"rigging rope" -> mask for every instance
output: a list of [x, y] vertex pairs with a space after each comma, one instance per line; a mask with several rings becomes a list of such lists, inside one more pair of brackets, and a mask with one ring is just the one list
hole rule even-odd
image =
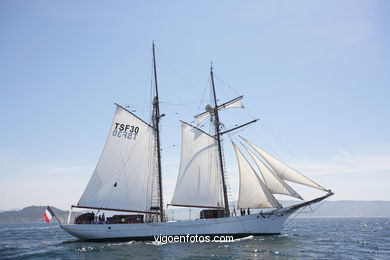
[[202, 94], [199, 105], [198, 106], [197, 110], [197, 114], [199, 113], [201, 108], [200, 107], [202, 103], [206, 103], [207, 102], [203, 101], [205, 94], [210, 83], [210, 79], [208, 76], [208, 80], [207, 80], [203, 91]]
[[[288, 223], [287, 221], [284, 227], [287, 227], [299, 214], [304, 213], [306, 212], [302, 212], [306, 207], [310, 207], [311, 211], [311, 213], [314, 212], [320, 208], [328, 199], [327, 197], [325, 200], [321, 201], [315, 209], [312, 209], [311, 205], [308, 205], [304, 207], [295, 213], [295, 216], [292, 218], [288, 218]], [[308, 213], [307, 211], [306, 213]]]
[[219, 75], [214, 72], [214, 75], [216, 79], [217, 79], [223, 84], [229, 88], [233, 91], [236, 93], [234, 94], [240, 95], [238, 91], [237, 91], [230, 85], [226, 83], [223, 79], [219, 77]]
[[200, 96], [198, 92], [196, 87], [178, 70], [169, 60], [164, 54], [162, 50], [161, 49], [156, 47], [157, 50], [161, 57], [164, 59], [174, 72], [186, 82], [188, 88], [196, 94], [196, 96]]

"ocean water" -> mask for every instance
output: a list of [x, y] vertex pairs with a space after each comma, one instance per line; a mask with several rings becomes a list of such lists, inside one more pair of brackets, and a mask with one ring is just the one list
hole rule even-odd
[[249, 237], [226, 243], [192, 243], [160, 244], [152, 242], [82, 242], [69, 235], [56, 224], [35, 223], [11, 224], [0, 224], [0, 259], [135, 259], [273, 259], [390, 259], [390, 218], [330, 218], [326, 219], [295, 219], [289, 222], [281, 235], [258, 237]]

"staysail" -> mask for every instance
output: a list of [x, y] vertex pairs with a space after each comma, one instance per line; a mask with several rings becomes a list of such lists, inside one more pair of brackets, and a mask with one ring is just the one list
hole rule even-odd
[[271, 193], [244, 156], [237, 146], [233, 143], [237, 158], [239, 167], [239, 172], [240, 176], [239, 181], [239, 194], [238, 203], [237, 207], [242, 209], [251, 208], [255, 209], [260, 208], [280, 208], [281, 206], [274, 196]]
[[88, 184], [77, 205], [80, 207], [84, 206], [89, 207], [139, 211], [149, 212], [152, 205], [151, 194], [158, 194], [156, 180], [157, 176], [156, 163], [156, 148], [154, 130], [151, 126], [121, 106], [117, 106], [109, 135], [102, 153], [95, 170]]
[[323, 191], [327, 191], [328, 190], [324, 188], [310, 179], [305, 176], [289, 166], [264, 151], [247, 140], [245, 138], [241, 137], [241, 138], [251, 146], [271, 167], [277, 174], [280, 178], [280, 179], [289, 181], [304, 185], [318, 189]]
[[218, 149], [216, 141], [214, 137], [195, 127], [182, 121], [182, 140], [181, 157], [179, 173], [174, 193], [171, 204], [178, 206], [209, 207], [224, 207], [222, 181], [218, 158]]
[[244, 145], [242, 143], [242, 145], [246, 150], [249, 154], [255, 163], [259, 171], [262, 175], [265, 183], [268, 189], [274, 194], [281, 194], [291, 196], [302, 200], [302, 197], [292, 188], [285, 182], [271, 169], [265, 164], [250, 150]]

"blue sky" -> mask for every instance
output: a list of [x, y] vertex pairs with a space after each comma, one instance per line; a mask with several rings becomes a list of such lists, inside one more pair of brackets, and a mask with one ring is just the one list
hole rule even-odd
[[[386, 1], [248, 1], [21, 1], [2, 0], [0, 4], [0, 196], [0, 209], [19, 208], [30, 205], [55, 205], [63, 209], [77, 202], [91, 175], [102, 150], [114, 111], [114, 102], [129, 106], [135, 113], [148, 120], [150, 111], [151, 61], [151, 42], [156, 41], [161, 111], [166, 114], [162, 127], [165, 191], [167, 204], [171, 197], [176, 179], [180, 149], [179, 119], [193, 121], [192, 115], [202, 111], [208, 96], [210, 60], [214, 62], [217, 90], [221, 101], [243, 94], [246, 111], [230, 110], [220, 116], [228, 127], [255, 118], [262, 119], [254, 127], [241, 132], [254, 142], [315, 180], [336, 192], [335, 200], [390, 200], [390, 106], [388, 100], [390, 96], [390, 35], [388, 31], [390, 3]], [[229, 142], [226, 142], [226, 157], [234, 199], [237, 192], [237, 171]], [[309, 197], [314, 194], [304, 189], [303, 193]]]

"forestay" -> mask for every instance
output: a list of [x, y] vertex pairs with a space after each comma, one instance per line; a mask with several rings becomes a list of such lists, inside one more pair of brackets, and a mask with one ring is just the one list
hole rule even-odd
[[180, 167], [177, 182], [171, 204], [173, 205], [208, 207], [224, 207], [221, 171], [219, 165], [217, 141], [214, 137], [195, 127], [182, 121], [182, 142]]
[[156, 189], [158, 188], [156, 184], [157, 173], [156, 168], [155, 137], [153, 128], [148, 124], [137, 117], [133, 114], [117, 104], [117, 106], [109, 135], [102, 153], [95, 170], [87, 186], [78, 203], [78, 206], [86, 206], [90, 207], [119, 209], [141, 211], [149, 211], [151, 206], [151, 194], [157, 194]]
[[233, 144], [237, 157], [239, 168], [239, 172], [240, 176], [239, 181], [239, 189], [238, 208], [255, 208], [253, 209], [262, 208], [280, 208], [281, 206], [274, 196], [271, 193], [263, 182], [256, 173], [242, 153], [234, 143]]
[[315, 188], [321, 190], [326, 191], [328, 190], [324, 188], [297, 171], [264, 151], [247, 140], [245, 139], [246, 138], [240, 137], [249, 144], [271, 167], [277, 174], [280, 178], [280, 179], [289, 181], [304, 185]]
[[255, 163], [259, 171], [262, 175], [265, 183], [268, 189], [274, 194], [281, 194], [291, 196], [302, 200], [302, 197], [292, 188], [285, 182], [281, 179], [279, 177], [274, 171], [265, 164], [250, 150], [244, 145], [242, 144], [243, 146], [249, 154]]

